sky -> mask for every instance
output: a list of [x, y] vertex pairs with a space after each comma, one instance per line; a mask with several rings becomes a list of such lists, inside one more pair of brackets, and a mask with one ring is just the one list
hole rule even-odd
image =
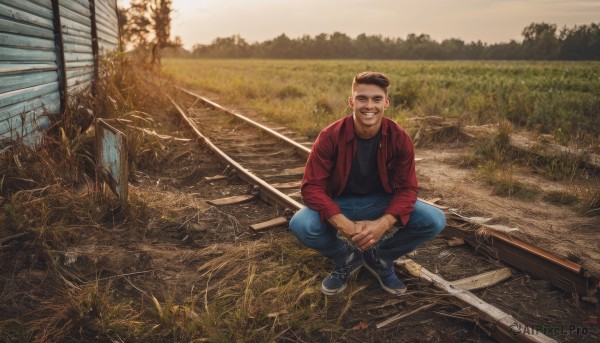
[[[238, 34], [248, 42], [259, 42], [277, 37], [283, 33], [292, 39], [307, 34], [313, 36], [323, 33], [342, 32], [353, 38], [362, 33], [403, 39], [410, 33], [430, 35], [437, 42], [449, 38], [459, 38], [467, 42], [480, 40], [487, 43], [507, 42], [512, 39], [522, 41], [521, 30], [532, 22], [543, 22], [554, 24], [559, 28], [600, 22], [600, 0], [416, 0], [173, 0], [172, 36], [181, 36], [185, 48], [189, 49], [196, 44], [210, 44], [216, 37], [227, 37]], [[128, 7], [129, 0], [117, 0], [122, 7]]]

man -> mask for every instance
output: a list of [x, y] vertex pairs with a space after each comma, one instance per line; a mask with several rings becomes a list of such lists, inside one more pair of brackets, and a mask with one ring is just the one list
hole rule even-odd
[[[395, 274], [393, 261], [434, 237], [445, 227], [445, 214], [438, 209], [417, 200], [418, 183], [416, 177], [413, 144], [407, 133], [393, 121], [382, 115], [391, 102], [387, 93], [390, 81], [384, 74], [375, 72], [362, 72], [355, 77], [352, 84], [352, 96], [348, 99], [353, 114], [337, 121], [322, 130], [315, 142], [307, 162], [301, 189], [301, 193], [306, 207], [296, 213], [290, 222], [290, 228], [301, 243], [332, 259], [335, 264], [332, 272], [322, 281], [322, 292], [327, 295], [333, 295], [345, 290], [348, 279], [363, 266], [375, 276], [384, 290], [393, 294], [400, 294], [406, 292], [406, 287]], [[402, 227], [392, 232], [395, 223]]]

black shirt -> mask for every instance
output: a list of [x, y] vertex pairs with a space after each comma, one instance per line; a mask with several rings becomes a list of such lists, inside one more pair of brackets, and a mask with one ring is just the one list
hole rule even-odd
[[384, 192], [378, 169], [377, 160], [377, 152], [380, 145], [381, 137], [381, 130], [374, 137], [367, 139], [360, 138], [359, 136], [355, 136], [357, 140], [357, 151], [353, 159], [347, 183], [342, 195], [363, 195]]

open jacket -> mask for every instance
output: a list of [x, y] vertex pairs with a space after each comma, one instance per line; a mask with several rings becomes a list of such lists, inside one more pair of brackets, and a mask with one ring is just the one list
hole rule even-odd
[[[307, 162], [301, 187], [301, 192], [304, 203], [310, 208], [319, 212], [323, 222], [335, 215], [341, 213], [339, 207], [332, 199], [340, 195], [345, 188], [349, 175], [353, 159], [357, 149], [357, 141], [355, 137], [353, 116], [349, 115], [333, 123], [321, 131], [314, 144]], [[414, 209], [414, 204], [417, 198], [418, 186], [416, 175], [413, 143], [408, 135], [399, 125], [389, 118], [383, 117], [381, 129], [382, 133], [381, 140], [377, 153], [377, 161], [380, 178], [385, 191], [394, 195], [385, 213], [393, 215], [404, 224], [408, 222], [410, 215]]]

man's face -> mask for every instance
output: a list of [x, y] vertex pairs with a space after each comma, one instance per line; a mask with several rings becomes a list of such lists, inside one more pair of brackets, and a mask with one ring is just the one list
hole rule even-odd
[[353, 110], [353, 114], [356, 132], [373, 131], [369, 133], [375, 134], [380, 127], [384, 110], [388, 107], [390, 100], [383, 89], [376, 85], [368, 84], [356, 84], [353, 90], [352, 97], [349, 98], [349, 105]]

